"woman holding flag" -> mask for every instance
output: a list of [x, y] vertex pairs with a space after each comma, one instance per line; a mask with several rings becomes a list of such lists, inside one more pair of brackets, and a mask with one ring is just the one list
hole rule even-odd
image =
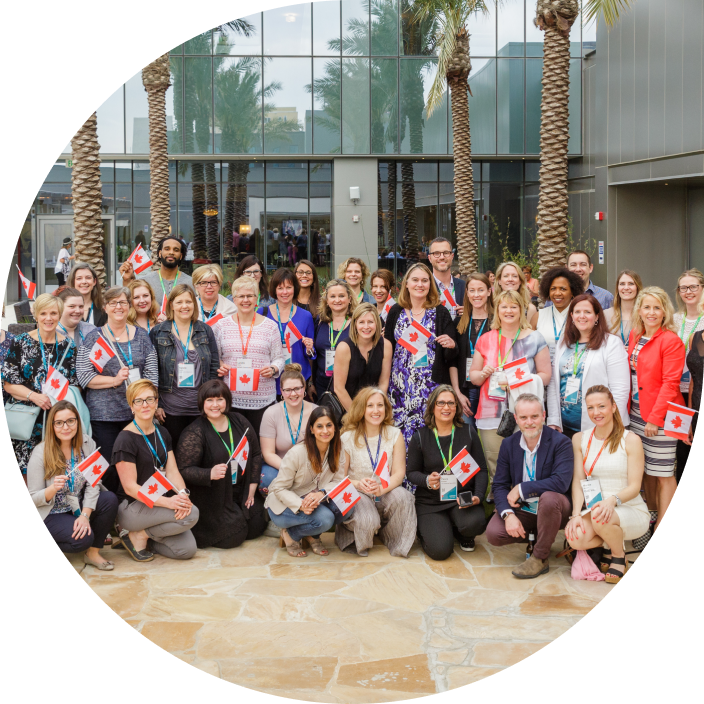
[[231, 392], [222, 379], [213, 379], [204, 383], [198, 391], [198, 405], [201, 415], [182, 432], [176, 451], [176, 460], [181, 474], [191, 492], [190, 499], [199, 510], [200, 519], [192, 529], [198, 548], [216, 547], [222, 549], [236, 548], [245, 541], [259, 537], [265, 529], [268, 519], [264, 510], [264, 502], [256, 493], [262, 460], [259, 444], [253, 428], [245, 418], [231, 408]]
[[161, 312], [151, 285], [146, 281], [138, 279], [130, 282], [127, 286], [131, 294], [131, 305], [127, 319], [128, 323], [143, 329], [148, 333], [158, 324], [166, 319], [166, 314]]
[[236, 305], [220, 293], [223, 282], [223, 274], [219, 265], [213, 263], [200, 266], [193, 271], [192, 280], [198, 296], [198, 304], [197, 308], [200, 322], [209, 322], [219, 315], [226, 317], [236, 312]]
[[37, 329], [17, 336], [12, 340], [3, 364], [2, 375], [5, 391], [21, 406], [29, 406], [37, 414], [29, 440], [11, 440], [21, 472], [26, 475], [28, 462], [33, 449], [43, 438], [45, 413], [50, 410], [54, 401], [63, 399], [68, 385], [77, 385], [76, 368], [77, 348], [71, 340], [57, 331], [63, 308], [63, 301], [49, 294], [41, 294], [36, 300], [34, 306], [34, 316], [37, 321]]
[[400, 429], [394, 427], [392, 407], [385, 393], [379, 388], [369, 387], [363, 389], [356, 395], [346, 416], [341, 438], [342, 446], [341, 467], [361, 496], [352, 517], [337, 525], [335, 539], [339, 549], [366, 557], [377, 533], [392, 556], [407, 557], [416, 537], [416, 518], [413, 495], [401, 485], [406, 473], [405, 458], [405, 445]]
[[[125, 397], [128, 385], [142, 378], [148, 379], [154, 384], [158, 383], [158, 371], [157, 354], [146, 331], [141, 328], [128, 324], [127, 319], [131, 298], [130, 290], [125, 287], [112, 287], [105, 293], [105, 303], [107, 314], [106, 324], [87, 334], [83, 345], [78, 350], [76, 369], [78, 381], [82, 388], [86, 390], [86, 404], [90, 412], [92, 433], [106, 458], [111, 457], [115, 441], [133, 415]], [[115, 468], [111, 466], [103, 478], [104, 486], [113, 491], [117, 491], [118, 480]]]
[[118, 501], [114, 493], [101, 490], [101, 472], [108, 464], [97, 450], [95, 441], [83, 433], [80, 417], [75, 407], [69, 401], [58, 401], [49, 412], [44, 440], [32, 451], [27, 470], [27, 481], [29, 492], [41, 518], [62, 552], [67, 553], [85, 552], [83, 560], [87, 564], [105, 571], [113, 570], [115, 564], [104, 559], [99, 553], [115, 520]]
[[432, 559], [440, 561], [449, 558], [453, 554], [455, 533], [463, 551], [475, 551], [475, 536], [482, 534], [487, 526], [482, 500], [487, 493], [488, 475], [484, 453], [477, 432], [462, 420], [462, 407], [458, 396], [450, 386], [441, 385], [432, 392], [425, 415], [425, 425], [413, 435], [409, 448], [407, 469], [409, 480], [416, 485], [415, 504], [420, 542], [425, 553]]
[[120, 537], [125, 548], [131, 557], [139, 563], [154, 560], [154, 553], [174, 559], [190, 559], [196, 552], [196, 542], [191, 529], [199, 519], [199, 511], [192, 503], [174, 457], [171, 438], [167, 430], [153, 423], [158, 401], [157, 386], [148, 379], [140, 379], [127, 387], [126, 401], [134, 417], [124, 428], [115, 442], [112, 454], [112, 463], [116, 466], [120, 481], [117, 493], [120, 501], [117, 520], [123, 531]]
[[531, 302], [531, 293], [527, 286], [527, 282], [524, 273], [515, 262], [508, 262], [504, 262], [497, 267], [495, 282], [495, 294], [497, 295], [504, 291], [516, 291], [523, 301], [527, 320], [532, 320], [538, 309]]
[[83, 297], [84, 301], [84, 321], [97, 327], [104, 325], [107, 318], [106, 312], [104, 309], [102, 291], [97, 275], [93, 267], [86, 263], [76, 262], [68, 278], [68, 287], [77, 289]]

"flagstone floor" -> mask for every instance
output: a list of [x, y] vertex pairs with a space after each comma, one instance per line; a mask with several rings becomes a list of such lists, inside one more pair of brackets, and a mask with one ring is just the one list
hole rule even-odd
[[158, 557], [147, 565], [134, 562], [121, 550], [104, 551], [117, 564], [113, 573], [102, 573], [73, 557], [71, 562], [107, 605], [147, 638], [184, 661], [225, 680], [276, 695], [317, 702], [389, 702], [445, 691], [482, 679], [525, 658], [567, 631], [614, 587], [601, 582], [574, 582], [565, 559], [553, 557], [562, 547], [562, 533], [553, 547], [550, 572], [534, 580], [516, 580], [510, 570], [524, 558], [524, 545], [493, 548], [480, 536], [474, 554], [459, 551], [444, 563], [427, 559], [416, 542], [408, 560], [391, 556], [383, 545], [375, 545], [366, 559], [344, 554], [334, 547], [332, 533], [323, 535], [330, 556], [289, 557], [274, 538], [263, 537], [232, 550], [199, 550], [193, 560], [180, 562]]

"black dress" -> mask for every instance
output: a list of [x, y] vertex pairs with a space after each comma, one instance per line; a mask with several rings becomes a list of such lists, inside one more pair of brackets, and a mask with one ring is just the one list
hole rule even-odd
[[382, 371], [383, 364], [385, 339], [381, 337], [370, 353], [368, 360], [364, 358], [358, 347], [349, 339], [341, 341], [340, 345], [346, 344], [350, 349], [350, 361], [345, 388], [351, 399], [355, 398], [360, 389], [371, 386], [378, 386]]
[[[696, 410], [700, 409], [702, 390], [704, 379], [704, 340], [702, 331], [698, 331], [693, 336], [690, 350], [687, 355], [686, 362], [691, 375], [691, 407]], [[676, 479], [679, 483], [692, 447], [678, 439], [676, 455], [677, 462], [676, 469]], [[698, 413], [695, 413], [692, 422], [692, 430], [696, 432]]]
[[463, 394], [468, 395], [471, 390], [479, 388], [467, 380], [467, 361], [471, 356], [470, 351], [476, 349], [476, 343], [480, 336], [485, 334], [491, 330], [491, 323], [489, 319], [477, 320], [472, 319], [469, 328], [463, 333], [457, 331], [458, 355], [450, 364], [450, 366], [457, 367], [458, 373], [459, 387]]
[[232, 411], [228, 414], [231, 424], [235, 446], [239, 443], [246, 430], [250, 448], [244, 474], [238, 471], [237, 482], [233, 485], [230, 467], [223, 479], [211, 480], [211, 470], [213, 466], [227, 462], [230, 454], [224, 443], [229, 443], [229, 431], [219, 434], [206, 417], [200, 416], [181, 433], [176, 452], [176, 458], [179, 470], [191, 493], [190, 499], [200, 512], [199, 521], [192, 529], [198, 548], [216, 547], [231, 548], [239, 546], [246, 540], [253, 539], [261, 535], [265, 529], [268, 521], [261, 496], [256, 491], [252, 508], [245, 508], [250, 483], [258, 484], [261, 471], [262, 457], [258, 439], [251, 424], [239, 413]]

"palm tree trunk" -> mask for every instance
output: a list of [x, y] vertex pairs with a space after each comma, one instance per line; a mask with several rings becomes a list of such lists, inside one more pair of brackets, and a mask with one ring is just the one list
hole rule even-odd
[[541, 112], [540, 167], [540, 187], [538, 207], [538, 231], [540, 274], [555, 266], [563, 266], [565, 262], [569, 203], [567, 190], [569, 125], [569, 83], [570, 49], [569, 36], [571, 26], [579, 12], [579, 0], [538, 0], [535, 24], [544, 31], [544, 49]]
[[191, 162], [191, 172], [193, 181], [192, 188], [192, 202], [193, 224], [193, 246], [195, 259], [207, 260], [207, 240], [206, 217], [204, 213], [206, 206], [206, 200], [204, 178], [204, 166], [202, 162]]
[[156, 262], [158, 245], [170, 233], [169, 175], [168, 162], [168, 138], [166, 116], [165, 94], [171, 84], [169, 54], [165, 53], [142, 70], [142, 79], [148, 99], [150, 163], [150, 194], [151, 240], [152, 259]]
[[96, 272], [101, 286], [106, 285], [105, 259], [107, 254], [104, 250], [104, 229], [102, 219], [102, 192], [100, 174], [100, 148], [97, 136], [97, 114], [93, 113], [73, 138], [71, 143], [74, 162], [72, 172], [72, 196], [76, 260], [90, 264]]
[[388, 164], [388, 182], [387, 186], [388, 198], [388, 228], [387, 235], [389, 248], [395, 252], [396, 248], [396, 210], [397, 206], [396, 202], [397, 198], [397, 161], [390, 161]]
[[218, 187], [216, 181], [215, 165], [214, 162], [205, 162], [204, 172], [206, 184], [206, 211], [208, 212], [206, 224], [207, 226], [207, 246], [208, 258], [211, 262], [219, 264], [220, 260], [219, 210], [218, 205]]
[[401, 163], [402, 181], [402, 197], [403, 211], [405, 258], [410, 261], [417, 261], [419, 256], [419, 247], [417, 231], [415, 193], [415, 188], [413, 170], [413, 162], [405, 161]]

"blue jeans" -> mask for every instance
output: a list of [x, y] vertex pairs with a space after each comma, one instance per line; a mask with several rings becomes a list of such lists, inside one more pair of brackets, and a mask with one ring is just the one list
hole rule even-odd
[[473, 415], [470, 418], [463, 413], [463, 420], [468, 423], [475, 430], [477, 429], [475, 420], [478, 409], [480, 393], [480, 388], [471, 388], [467, 395]]
[[277, 527], [287, 529], [290, 536], [294, 541], [300, 541], [301, 538], [308, 536], [319, 537], [321, 533], [325, 532], [331, 528], [335, 522], [335, 515], [328, 507], [321, 504], [310, 515], [306, 515], [302, 510], [295, 514], [291, 509], [287, 508], [280, 514], [275, 514], [269, 507], [268, 511], [270, 518]]
[[278, 470], [263, 462], [262, 465], [259, 486], [259, 492], [265, 499], [268, 495], [268, 488], [271, 483], [278, 475]]

